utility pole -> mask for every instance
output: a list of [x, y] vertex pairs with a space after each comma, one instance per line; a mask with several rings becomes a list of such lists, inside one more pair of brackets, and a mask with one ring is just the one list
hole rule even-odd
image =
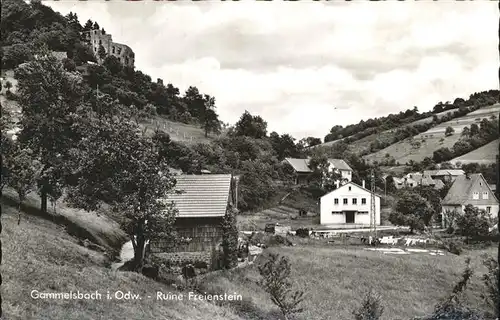
[[375, 195], [375, 176], [373, 168], [371, 171], [371, 184], [370, 211], [370, 232], [372, 240], [373, 241], [375, 241], [377, 235], [376, 226], [377, 222], [376, 215], [376, 205], [375, 200], [376, 202]]
[[[496, 191], [495, 191], [497, 200], [498, 199], [500, 199], [500, 157], [498, 154], [496, 157], [497, 168], [496, 187]], [[500, 317], [500, 298], [496, 303], [497, 319]], [[500, 261], [500, 242], [499, 240], [497, 258], [497, 262]], [[498, 268], [497, 275], [498, 279], [500, 279], [500, 268]], [[500, 232], [499, 227], [500, 222], [497, 222], [497, 232]], [[500, 281], [498, 281], [497, 284], [499, 292], [500, 292]], [[500, 208], [497, 215], [497, 216], [500, 220]], [[500, 34], [500, 22], [499, 24], [499, 36]], [[500, 76], [500, 68], [499, 70], [499, 78]], [[499, 123], [500, 123], [500, 118], [498, 119]], [[499, 4], [499, 10], [500, 8], [500, 2]], [[500, 46], [499, 49], [500, 51]], [[496, 220], [499, 221], [498, 219]]]

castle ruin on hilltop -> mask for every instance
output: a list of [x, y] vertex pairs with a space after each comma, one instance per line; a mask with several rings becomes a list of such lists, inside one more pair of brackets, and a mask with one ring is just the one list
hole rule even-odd
[[86, 32], [86, 38], [87, 42], [91, 47], [99, 62], [101, 62], [98, 54], [100, 45], [101, 47], [102, 45], [107, 55], [111, 55], [116, 57], [122, 64], [127, 66], [134, 67], [135, 55], [132, 49], [128, 46], [124, 44], [113, 42], [111, 34], [106, 34], [103, 30], [95, 29], [90, 31]]

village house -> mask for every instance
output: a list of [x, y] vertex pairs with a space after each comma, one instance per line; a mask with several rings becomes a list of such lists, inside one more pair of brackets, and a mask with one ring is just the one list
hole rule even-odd
[[[295, 158], [285, 158], [284, 162], [289, 164], [293, 168], [295, 175], [295, 184], [301, 184], [309, 182], [310, 177], [313, 172], [310, 166], [310, 158], [303, 159]], [[353, 171], [350, 167], [344, 160], [340, 159], [328, 159], [330, 172], [335, 171], [341, 175], [341, 180], [348, 182], [352, 181], [352, 173]]]
[[178, 211], [175, 224], [175, 228], [177, 232], [178, 238], [184, 240], [184, 243], [178, 245], [174, 248], [167, 242], [151, 242], [150, 253], [198, 253], [202, 255], [205, 260], [209, 259], [211, 251], [222, 241], [222, 222], [227, 210], [232, 207], [236, 207], [237, 191], [237, 180], [230, 174], [207, 174], [205, 175], [180, 175], [174, 176], [177, 182], [175, 189], [181, 193], [168, 195], [167, 201], [173, 201]]
[[[365, 188], [365, 182], [363, 182], [361, 187], [352, 181], [334, 190], [320, 198], [320, 224], [325, 225], [342, 224], [365, 225], [370, 226], [371, 210], [371, 198], [372, 192]], [[375, 194], [375, 215], [376, 225], [380, 225], [380, 204], [381, 197]]]
[[448, 193], [443, 200], [442, 205], [442, 215], [443, 227], [448, 227], [447, 222], [447, 215], [451, 212], [455, 212], [459, 214], [463, 213], [466, 205], [472, 205], [480, 209], [493, 216], [497, 215], [499, 208], [499, 202], [494, 193], [481, 173], [477, 173], [458, 176], [455, 180]]
[[393, 179], [396, 189], [409, 188], [413, 188], [419, 186], [428, 186], [432, 187], [437, 190], [442, 189], [445, 185], [443, 181], [439, 179], [433, 179], [431, 176], [416, 172], [418, 173], [409, 173], [401, 178], [393, 177]]
[[426, 170], [422, 173], [426, 176], [428, 176], [434, 179], [438, 179], [445, 183], [448, 182], [454, 182], [457, 177], [465, 175], [464, 171], [460, 169], [444, 169], [440, 170]]

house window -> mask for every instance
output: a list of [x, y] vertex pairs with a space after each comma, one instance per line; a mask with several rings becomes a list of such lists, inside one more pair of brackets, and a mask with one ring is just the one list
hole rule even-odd
[[482, 199], [486, 199], [484, 200], [488, 199], [488, 192], [483, 192], [482, 195]]
[[361, 204], [364, 205], [366, 204], [366, 198], [362, 198], [361, 200]]
[[102, 45], [102, 40], [99, 40], [99, 45]]
[[348, 204], [348, 199], [346, 198], [343, 199], [343, 204], [346, 205]]
[[112, 49], [112, 53], [115, 54], [115, 47], [113, 45]]
[[349, 185], [348, 190], [351, 191], [351, 186], [350, 187]]
[[357, 205], [357, 198], [353, 198], [352, 200], [352, 204], [355, 205]]
[[479, 200], [479, 192], [474, 192], [473, 195], [473, 199], [477, 200], [478, 198]]
[[334, 199], [334, 204], [337, 205], [339, 204], [339, 199], [337, 198]]
[[489, 205], [487, 208], [486, 206], [486, 211], [488, 214], [491, 213], [491, 208]]

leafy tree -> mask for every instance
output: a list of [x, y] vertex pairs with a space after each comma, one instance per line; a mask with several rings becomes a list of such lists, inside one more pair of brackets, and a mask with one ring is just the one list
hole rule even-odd
[[453, 127], [448, 126], [444, 132], [444, 135], [448, 137], [452, 135], [455, 131], [455, 129], [453, 129]]
[[130, 118], [109, 116], [100, 118], [94, 113], [89, 113], [82, 115], [81, 124], [91, 124], [79, 127], [86, 132], [86, 139], [81, 140], [77, 146], [77, 183], [69, 188], [68, 199], [72, 205], [88, 210], [95, 210], [103, 203], [107, 203], [115, 210], [122, 213], [123, 218], [120, 222], [124, 230], [128, 233], [134, 248], [134, 269], [140, 271], [143, 267], [146, 243], [151, 240], [166, 239], [174, 243], [173, 224], [175, 220], [175, 208], [172, 203], [164, 200], [174, 187], [175, 182], [164, 162], [159, 161], [159, 150], [151, 140], [139, 137], [137, 128], [132, 122]]
[[306, 140], [308, 146], [313, 146], [321, 144], [322, 142], [320, 138], [311, 137], [307, 137]]
[[327, 156], [327, 154], [319, 151], [313, 153], [312, 157], [310, 158], [309, 165], [313, 172], [312, 177], [314, 181], [320, 185], [324, 192], [328, 192], [336, 189], [337, 182], [343, 182], [342, 179], [341, 174], [335, 170], [331, 170], [331, 165]]
[[224, 268], [229, 269], [233, 268], [237, 265], [238, 241], [238, 230], [236, 226], [236, 219], [235, 215], [236, 213], [235, 209], [231, 206], [229, 206], [224, 217], [222, 225], [223, 234], [222, 237], [223, 259], [223, 264]]
[[242, 210], [249, 210], [256, 209], [262, 206], [276, 194], [276, 189], [273, 182], [272, 177], [273, 168], [269, 165], [259, 160], [253, 161], [243, 161], [241, 165], [240, 189], [239, 208]]
[[91, 31], [93, 28], [93, 24], [94, 24], [92, 20], [90, 19], [88, 20], [87, 21], [83, 27], [83, 31]]
[[208, 133], [220, 133], [221, 129], [221, 125], [216, 112], [215, 111], [215, 98], [205, 95], [205, 107], [200, 117], [201, 117], [202, 126], [205, 133], [205, 137], [208, 137]]
[[21, 206], [28, 194], [36, 188], [36, 181], [41, 169], [41, 165], [34, 156], [31, 150], [22, 148], [17, 143], [9, 151], [12, 153], [4, 160], [7, 164], [4, 164], [8, 171], [8, 184], [18, 193], [18, 224], [20, 224], [21, 218]]
[[300, 313], [304, 310], [300, 306], [304, 297], [304, 291], [298, 290], [294, 290], [291, 281], [290, 283], [291, 268], [289, 260], [287, 257], [271, 253], [268, 258], [267, 261], [258, 267], [260, 274], [262, 278], [260, 282], [265, 291], [270, 295], [272, 301], [281, 311], [285, 319], [289, 319], [290, 316], [294, 314]]
[[486, 292], [481, 294], [481, 298], [482, 298], [487, 302], [496, 318], [498, 317], [498, 307], [500, 300], [499, 287], [498, 283], [499, 279], [499, 268], [497, 260], [487, 255], [483, 258], [483, 265], [488, 269], [487, 273], [483, 274], [482, 280], [486, 288]]
[[26, 44], [22, 44], [15, 44], [8, 46], [2, 47], [2, 69], [6, 70], [13, 69], [19, 65], [33, 58], [33, 50], [31, 45]]
[[18, 81], [18, 89], [19, 103], [22, 108], [21, 129], [19, 136], [19, 141], [23, 148], [32, 150], [33, 154], [39, 159], [43, 166], [38, 183], [42, 202], [41, 208], [42, 212], [47, 212], [47, 197], [51, 187], [48, 181], [55, 181], [55, 177], [51, 177], [51, 173], [57, 173], [59, 177], [66, 176], [67, 171], [73, 158], [69, 153], [80, 136], [74, 134], [73, 130], [74, 118], [78, 108], [82, 107], [82, 100], [86, 90], [80, 78], [65, 71], [59, 61], [50, 55], [42, 56], [42, 57], [17, 68], [15, 74]]
[[427, 200], [415, 192], [409, 191], [403, 191], [401, 195], [389, 217], [390, 222], [396, 225], [409, 227], [411, 233], [415, 230], [423, 230], [427, 222], [431, 219], [433, 211], [431, 206]]
[[277, 155], [278, 160], [282, 160], [287, 157], [297, 157], [301, 155], [295, 143], [295, 139], [289, 134], [284, 134], [280, 135], [276, 132], [272, 132], [269, 137], [269, 139], [274, 150]]
[[235, 136], [246, 136], [251, 137], [256, 139], [260, 139], [266, 136], [267, 132], [267, 122], [263, 120], [260, 116], [253, 116], [246, 110], [235, 125]]
[[424, 318], [426, 320], [447, 320], [451, 319], [470, 320], [484, 320], [483, 316], [477, 311], [465, 305], [463, 299], [463, 295], [469, 282], [473, 275], [473, 271], [470, 266], [470, 258], [466, 258], [466, 267], [459, 281], [455, 286], [450, 296], [445, 299], [436, 305], [434, 312], [431, 316]]
[[470, 137], [471, 135], [471, 131], [468, 127], [464, 127], [462, 131], [461, 135], [465, 137]]
[[434, 188], [430, 186], [419, 186], [417, 189], [418, 194], [429, 202], [431, 212], [424, 217], [424, 223], [426, 226], [430, 225], [433, 217], [442, 213], [442, 202], [441, 198]]
[[383, 313], [384, 307], [382, 306], [380, 297], [378, 295], [374, 294], [372, 290], [369, 290], [366, 294], [359, 309], [353, 312], [355, 320], [379, 320]]
[[489, 234], [490, 220], [488, 216], [485, 211], [471, 205], [467, 205], [464, 210], [464, 214], [458, 216], [456, 220], [456, 224], [458, 229], [457, 231], [460, 235], [468, 237], [468, 238], [486, 235]]
[[448, 148], [444, 147], [433, 152], [433, 161], [437, 163], [447, 161], [453, 158], [454, 156], [453, 152]]
[[477, 124], [473, 123], [472, 125], [471, 123], [470, 130], [470, 136], [474, 136], [479, 134], [479, 126]]

